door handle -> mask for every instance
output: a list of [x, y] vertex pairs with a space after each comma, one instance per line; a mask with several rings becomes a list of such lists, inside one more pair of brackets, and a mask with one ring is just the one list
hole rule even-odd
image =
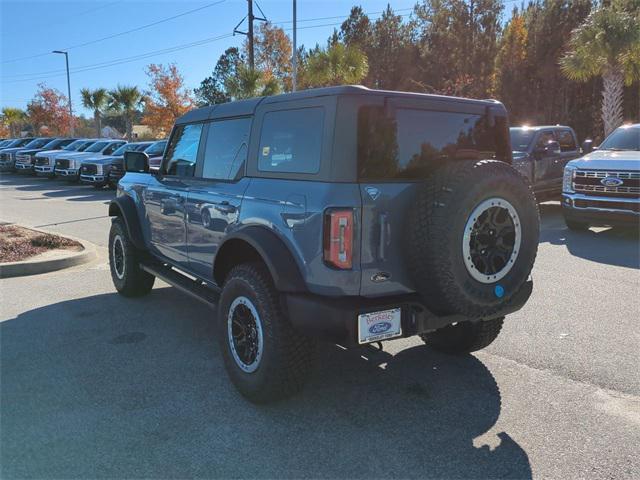
[[213, 207], [218, 211], [226, 214], [235, 213], [237, 209], [234, 205], [232, 205], [227, 201], [223, 201], [217, 204]]

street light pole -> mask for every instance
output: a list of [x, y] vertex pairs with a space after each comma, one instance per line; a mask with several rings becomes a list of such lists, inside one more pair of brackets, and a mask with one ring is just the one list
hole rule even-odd
[[292, 68], [292, 91], [295, 92], [297, 88], [297, 1], [293, 0], [293, 45]]
[[71, 96], [70, 79], [69, 67], [68, 56], [68, 52], [64, 51], [60, 51], [56, 50], [51, 53], [58, 54], [65, 54], [66, 69], [68, 90], [68, 99], [70, 119], [70, 136], [74, 137], [74, 121], [73, 116]]

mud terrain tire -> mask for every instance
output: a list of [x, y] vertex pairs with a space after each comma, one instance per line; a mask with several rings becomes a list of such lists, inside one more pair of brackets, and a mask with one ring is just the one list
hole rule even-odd
[[539, 212], [533, 192], [524, 178], [508, 164], [494, 160], [452, 162], [435, 171], [421, 186], [407, 219], [407, 265], [417, 291], [431, 310], [438, 315], [461, 314], [473, 318], [482, 318], [494, 314], [517, 293], [529, 277], [536, 256], [539, 237]]

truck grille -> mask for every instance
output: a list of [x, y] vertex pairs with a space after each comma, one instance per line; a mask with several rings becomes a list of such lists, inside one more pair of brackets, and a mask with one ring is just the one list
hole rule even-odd
[[49, 159], [45, 157], [36, 157], [35, 164], [36, 165], [41, 166], [45, 165], [49, 165]]
[[[587, 170], [579, 170], [575, 172], [573, 184], [575, 192], [591, 196], [601, 196], [631, 198], [640, 198], [640, 172], [636, 172]], [[622, 184], [615, 186], [606, 186], [601, 182], [606, 178], [618, 179]]]
[[89, 175], [93, 175], [97, 174], [97, 166], [93, 164], [83, 164], [81, 167], [81, 174]]
[[69, 160], [65, 159], [57, 159], [55, 164], [56, 168], [67, 169], [69, 168]]
[[30, 164], [32, 163], [32, 159], [30, 155], [26, 154], [18, 154], [16, 157], [16, 161], [19, 163], [26, 164]]

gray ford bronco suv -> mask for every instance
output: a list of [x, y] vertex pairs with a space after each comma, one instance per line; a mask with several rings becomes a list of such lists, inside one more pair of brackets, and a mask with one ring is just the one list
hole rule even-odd
[[156, 277], [217, 309], [217, 335], [230, 379], [244, 396], [258, 404], [286, 397], [300, 389], [313, 363], [315, 341], [322, 339], [353, 347], [417, 334], [432, 348], [451, 353], [466, 353], [486, 347], [497, 337], [505, 316], [521, 308], [532, 293], [531, 271], [537, 251], [540, 218], [529, 183], [513, 168], [507, 114], [502, 103], [431, 95], [372, 90], [355, 85], [311, 90], [206, 107], [189, 112], [175, 123], [159, 171], [148, 173], [148, 156], [142, 152], [125, 152], [125, 174], [108, 209], [113, 219], [109, 240], [110, 270], [116, 289], [126, 297], [148, 294]]

